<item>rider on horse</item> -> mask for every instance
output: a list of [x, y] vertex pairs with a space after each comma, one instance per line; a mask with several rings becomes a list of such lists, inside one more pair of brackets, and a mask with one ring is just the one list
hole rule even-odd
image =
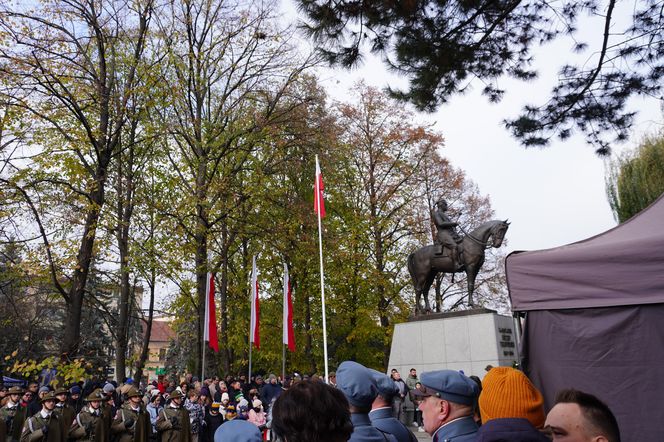
[[462, 266], [462, 261], [458, 251], [458, 244], [462, 239], [455, 229], [458, 223], [454, 222], [447, 216], [446, 212], [448, 208], [447, 202], [441, 197], [436, 203], [434, 208], [431, 213], [433, 222], [437, 229], [437, 234], [434, 243], [439, 246], [436, 252], [437, 255], [442, 255], [445, 246], [450, 249], [450, 257], [454, 263], [454, 267], [458, 269]]

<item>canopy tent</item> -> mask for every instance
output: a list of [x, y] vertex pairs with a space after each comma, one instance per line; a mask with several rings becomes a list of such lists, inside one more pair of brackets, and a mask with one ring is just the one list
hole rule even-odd
[[15, 386], [22, 387], [26, 387], [27, 385], [27, 381], [12, 378], [7, 376], [3, 376], [2, 381], [3, 385], [6, 387], [11, 387]]
[[575, 243], [547, 250], [511, 253], [506, 260], [507, 281], [514, 312], [523, 312], [526, 317], [522, 341], [522, 361], [525, 372], [544, 395], [547, 411], [553, 404], [556, 392], [565, 388], [574, 388], [594, 394], [606, 402], [618, 419], [623, 441], [662, 441], [661, 423], [663, 419], [664, 377], [664, 194], [649, 207], [623, 224], [594, 237]]

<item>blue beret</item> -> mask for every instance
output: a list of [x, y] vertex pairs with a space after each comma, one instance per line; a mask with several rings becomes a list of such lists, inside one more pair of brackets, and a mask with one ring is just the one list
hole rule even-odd
[[219, 426], [214, 435], [214, 442], [262, 442], [262, 436], [256, 425], [245, 420], [233, 419], [235, 420], [228, 421]]
[[395, 383], [390, 377], [385, 374], [372, 369], [368, 369], [374, 380], [377, 386], [378, 394], [385, 398], [389, 400], [399, 392], [399, 390]]
[[350, 404], [357, 407], [366, 407], [371, 405], [378, 393], [375, 381], [367, 368], [362, 365], [352, 361], [345, 361], [340, 364], [336, 373], [337, 382], [337, 386], [346, 397]]
[[440, 370], [421, 373], [420, 383], [425, 387], [425, 391], [413, 390], [413, 394], [420, 397], [435, 396], [455, 403], [467, 405], [473, 405], [479, 393], [479, 389], [477, 385], [474, 381], [458, 371], [450, 370]]

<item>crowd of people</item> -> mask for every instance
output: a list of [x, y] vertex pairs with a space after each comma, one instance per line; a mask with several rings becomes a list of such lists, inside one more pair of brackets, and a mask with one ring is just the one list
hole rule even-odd
[[[491, 368], [482, 381], [458, 371], [444, 370], [425, 372], [419, 377], [413, 367], [405, 381], [394, 368], [389, 376], [351, 361], [345, 361], [329, 376], [328, 383], [316, 376], [279, 378], [271, 373], [265, 382], [261, 375], [251, 379], [215, 377], [201, 381], [188, 374], [178, 386], [175, 382], [155, 381], [147, 385], [136, 385], [131, 378], [118, 385], [114, 382], [83, 382], [64, 388], [53, 388], [30, 382], [25, 390], [20, 387], [0, 388], [0, 442], [58, 442], [73, 441], [96, 442], [251, 442], [266, 440], [278, 440], [286, 442], [416, 442], [414, 431], [427, 432], [435, 442], [451, 441], [468, 442], [529, 441], [620, 442], [620, 434], [616, 420], [608, 407], [592, 395], [574, 390], [566, 390], [559, 393], [554, 407], [545, 415], [542, 395], [521, 371], [507, 367]], [[406, 421], [404, 405], [407, 400], [416, 405], [413, 427]]]

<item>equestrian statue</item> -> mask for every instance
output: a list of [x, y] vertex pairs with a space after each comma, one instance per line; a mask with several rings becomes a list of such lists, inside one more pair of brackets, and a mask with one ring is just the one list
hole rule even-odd
[[[433, 222], [437, 229], [436, 237], [433, 245], [424, 246], [409, 255], [407, 265], [412, 279], [416, 294], [416, 314], [431, 312], [428, 293], [436, 275], [441, 272], [446, 273], [452, 273], [465, 272], [467, 276], [468, 294], [468, 306], [473, 307], [473, 295], [476, 277], [484, 262], [485, 256], [485, 249], [489, 247], [500, 248], [509, 225], [509, 221], [495, 220], [487, 221], [469, 233], [464, 236], [460, 236], [455, 229], [459, 224], [450, 219], [446, 213], [448, 206], [444, 199], [439, 199], [431, 213]], [[421, 301], [424, 296], [424, 309], [422, 312]]]

